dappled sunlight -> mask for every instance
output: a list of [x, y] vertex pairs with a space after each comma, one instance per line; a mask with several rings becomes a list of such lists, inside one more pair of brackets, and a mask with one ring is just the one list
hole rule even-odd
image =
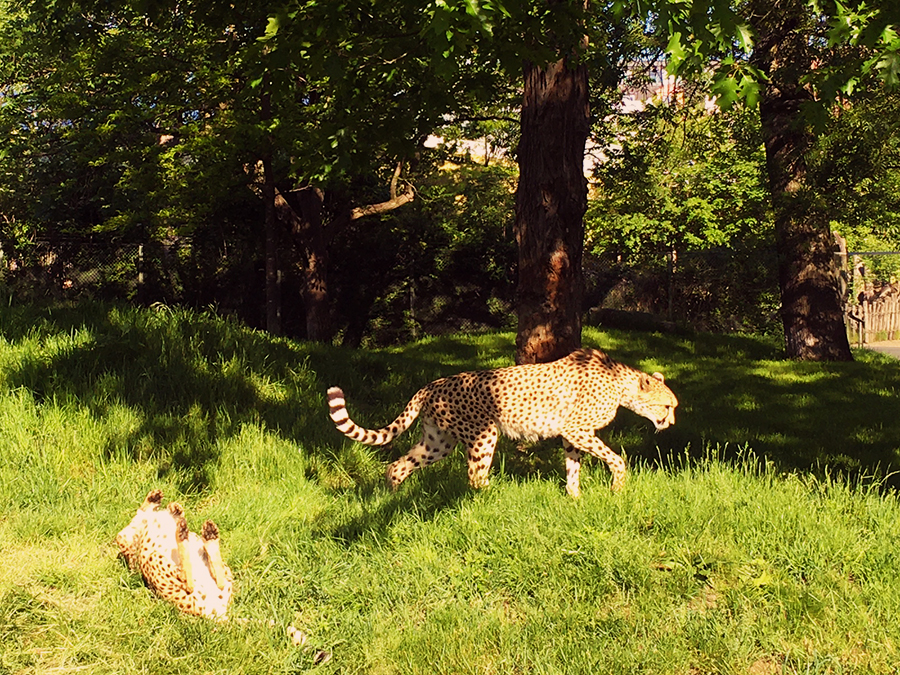
[[321, 396], [325, 389], [309, 366], [315, 348], [277, 340], [214, 317], [175, 310], [142, 310], [108, 307], [103, 311], [89, 304], [86, 309], [16, 310], [10, 321], [3, 321], [2, 334], [8, 346], [0, 363], [0, 380], [8, 389], [28, 392], [43, 416], [58, 406], [85, 411], [106, 434], [100, 442], [99, 459], [128, 457], [133, 461], [154, 463], [159, 480], [172, 480], [182, 491], [192, 493], [208, 488], [219, 456], [219, 441], [239, 435], [244, 424], [261, 424], [286, 439], [301, 442], [314, 453], [319, 444], [308, 442], [315, 438], [338, 442], [317, 417], [324, 414], [324, 399], [320, 410], [312, 410], [307, 402]]
[[[209, 488], [225, 448], [249, 426], [274, 435], [307, 458], [306, 472], [334, 490], [357, 490], [372, 496], [380, 487], [374, 468], [406, 451], [416, 433], [398, 440], [394, 448], [376, 449], [358, 458], [328, 420], [324, 392], [328, 386], [340, 385], [347, 394], [352, 415], [364, 426], [379, 426], [391, 420], [419, 388], [435, 379], [462, 371], [494, 368], [513, 364], [514, 336], [511, 332], [433, 337], [406, 346], [368, 351], [280, 340], [211, 316], [169, 309], [145, 310], [88, 305], [83, 308], [34, 310], [12, 308], [0, 334], [7, 344], [0, 366], [0, 379], [8, 389], [29, 393], [42, 415], [56, 406], [81, 410], [98, 421], [100, 459], [125, 458], [154, 465], [158, 479], [173, 481], [182, 492], [197, 493]], [[780, 346], [768, 338], [698, 334], [683, 336], [585, 329], [584, 344], [604, 349], [615, 358], [647, 372], [661, 371], [681, 402], [674, 427], [654, 434], [644, 420], [624, 410], [601, 436], [617, 451], [623, 451], [635, 462], [684, 452], [702, 453], [708, 446], [747, 447], [786, 468], [808, 468], [830, 464], [847, 471], [887, 471], [900, 464], [900, 423], [896, 411], [900, 364], [865, 352], [853, 363], [829, 364], [797, 363], [780, 358]], [[557, 442], [526, 456], [501, 443], [494, 469], [525, 475], [538, 471], [559, 480]]]
[[209, 315], [167, 308], [145, 310], [87, 304], [84, 308], [28, 309], [10, 308], [0, 331], [6, 346], [0, 366], [0, 380], [8, 389], [23, 392], [38, 419], [59, 407], [86, 415], [97, 436], [87, 444], [86, 463], [128, 461], [154, 466], [155, 480], [175, 485], [180, 492], [196, 495], [211, 488], [224, 448], [254, 426], [287, 442], [291, 452], [301, 452], [309, 459], [304, 470], [335, 490], [356, 489], [371, 492], [384, 478], [370, 473], [389, 457], [390, 450], [376, 450], [358, 459], [329, 421], [323, 392], [334, 383], [346, 387], [362, 420], [392, 417], [396, 410], [383, 404], [391, 401], [398, 411], [413, 392], [431, 380], [472, 367], [484, 368], [512, 363], [512, 334], [491, 334], [428, 339], [405, 348], [370, 352], [277, 339]]
[[897, 414], [897, 395], [900, 388], [900, 364], [886, 359], [861, 359], [853, 363], [821, 364], [735, 358], [731, 360], [688, 360], [673, 364], [674, 371], [668, 381], [682, 402], [680, 418], [676, 426], [652, 440], [665, 452], [676, 452], [687, 445], [699, 451], [707, 444], [723, 444], [733, 448], [746, 445], [787, 469], [803, 469], [827, 466], [850, 472], [886, 472], [900, 464], [900, 418]]
[[[153, 310], [73, 313], [30, 310], [31, 327], [0, 328], [0, 445], [5, 449], [0, 467], [0, 609], [10, 627], [0, 653], [16, 655], [15, 668], [82, 668], [109, 656], [116, 669], [164, 670], [184, 657], [184, 644], [203, 644], [204, 670], [239, 671], [249, 663], [300, 670], [312, 667], [314, 652], [298, 651], [286, 630], [290, 626], [307, 633], [310, 643], [332, 652], [337, 670], [388, 667], [400, 658], [458, 670], [459, 664], [529, 664], [538, 669], [573, 663], [579, 672], [611, 672], [634, 659], [634, 644], [659, 648], [642, 656], [647, 669], [688, 671], [701, 647], [737, 673], [759, 659], [755, 645], [802, 631], [815, 654], [843, 654], [867, 635], [885, 644], [894, 635], [897, 502], [866, 476], [896, 469], [896, 416], [897, 363], [864, 357], [854, 364], [801, 365], [778, 359], [778, 347], [766, 341], [589, 331], [586, 341], [629, 365], [662, 371], [681, 402], [675, 425], [656, 434], [646, 420], [626, 410], [600, 435], [616, 450], [625, 450], [631, 471], [623, 492], [611, 494], [609, 472], [603, 462], [585, 462], [581, 500], [566, 496], [561, 445], [554, 439], [521, 452], [515, 442], [501, 441], [486, 489], [470, 489], [461, 451], [414, 475], [392, 492], [384, 488], [384, 466], [415, 440], [415, 430], [391, 447], [375, 448], [345, 441], [328, 416], [324, 389], [345, 386], [355, 416], [377, 425], [391, 419], [421, 385], [443, 375], [512, 364], [513, 334], [443, 337], [399, 348], [369, 351], [278, 340], [205, 315]], [[113, 538], [150, 487], [185, 503], [191, 528], [212, 517], [222, 531], [223, 556], [235, 574], [234, 622], [213, 628], [157, 601], [116, 556]], [[897, 659], [894, 650], [867, 658], [876, 669]], [[753, 658], [731, 645], [749, 635]]]

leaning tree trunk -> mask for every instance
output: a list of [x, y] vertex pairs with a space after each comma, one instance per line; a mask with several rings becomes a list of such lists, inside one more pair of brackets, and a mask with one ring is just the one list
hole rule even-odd
[[815, 188], [808, 182], [806, 158], [815, 136], [803, 116], [803, 105], [812, 99], [812, 94], [800, 81], [801, 75], [810, 71], [813, 63], [810, 47], [810, 32], [804, 25], [808, 18], [805, 3], [799, 0], [759, 0], [757, 11], [751, 13], [759, 39], [754, 50], [754, 62], [769, 78], [763, 90], [760, 105], [760, 115], [766, 154], [768, 180], [774, 213], [778, 271], [782, 303], [781, 309], [787, 356], [795, 359], [821, 361], [852, 359], [844, 321], [834, 243], [827, 216], [815, 205]]
[[518, 152], [520, 174], [516, 195], [515, 231], [519, 249], [517, 301], [518, 325], [516, 362], [521, 363], [547, 362], [564, 356], [581, 344], [581, 303], [583, 292], [582, 257], [584, 234], [583, 218], [587, 204], [587, 183], [583, 170], [585, 144], [589, 131], [588, 80], [586, 65], [574, 65], [566, 58], [543, 68], [528, 62], [524, 69], [524, 93], [521, 117], [521, 137]]

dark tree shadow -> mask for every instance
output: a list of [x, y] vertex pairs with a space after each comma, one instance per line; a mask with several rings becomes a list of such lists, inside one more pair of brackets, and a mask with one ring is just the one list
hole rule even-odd
[[313, 524], [313, 534], [336, 540], [347, 546], [367, 537], [380, 542], [390, 533], [399, 518], [413, 513], [418, 520], [425, 522], [432, 521], [442, 513], [456, 510], [464, 503], [474, 498], [475, 494], [468, 485], [465, 468], [457, 461], [446, 460], [411, 477], [394, 492], [390, 492], [380, 483], [374, 491], [370, 486], [361, 489], [355, 488], [353, 515], [348, 517], [346, 507], [339, 513], [324, 513]]
[[[621, 411], [608, 433], [616, 443], [624, 444], [632, 459], [653, 463], [670, 461], [675, 456], [703, 457], [712, 447], [724, 459], [738, 459], [748, 450], [778, 469], [839, 473], [853, 480], [880, 480], [885, 487], [900, 487], [900, 402], [900, 362], [868, 351], [855, 352], [856, 360], [850, 363], [801, 363], [784, 360], [779, 346], [765, 339], [734, 336], [698, 335], [675, 343], [674, 357], [666, 370], [667, 381], [680, 400], [675, 426], [655, 435], [633, 415]], [[652, 348], [656, 337], [636, 338], [629, 347], [617, 350], [619, 356], [638, 365], [649, 354], [673, 354], [671, 337], [656, 352]]]
[[[336, 383], [346, 388], [358, 420], [375, 425], [390, 421], [417, 389], [430, 380], [456, 371], [480, 358], [501, 358], [508, 346], [500, 336], [477, 346], [463, 341], [448, 342], [449, 353], [439, 348], [413, 347], [403, 350], [371, 352], [277, 339], [210, 315], [166, 309], [147, 310], [88, 303], [72, 307], [12, 307], [3, 309], [0, 336], [12, 344], [23, 344], [24, 359], [0, 372], [5, 387], [29, 390], [36, 402], [59, 402], [86, 410], [98, 420], [126, 409], [138, 422], [125, 435], [110, 439], [103, 451], [107, 458], [123, 457], [156, 463], [158, 477], [170, 479], [185, 493], [203, 492], [210, 485], [219, 457], [219, 441], [238, 435], [244, 424], [258, 424], [300, 446], [320, 463], [333, 461], [347, 442], [328, 419], [325, 390]], [[386, 410], [372, 401], [397, 401], [397, 410]], [[277, 387], [277, 397], [265, 392]]]
[[[103, 451], [109, 457], [154, 461], [157, 471], [188, 494], [207, 490], [218, 466], [220, 442], [239, 435], [244, 424], [259, 425], [304, 449], [317, 463], [335, 462], [348, 443], [328, 419], [325, 389], [336, 384], [345, 389], [352, 417], [361, 424], [374, 427], [389, 423], [418, 389], [431, 380], [458, 372], [510, 364], [514, 350], [512, 334], [437, 338], [394, 349], [367, 351], [280, 340], [206, 314], [84, 304], [72, 308], [0, 308], [0, 336], [13, 345], [21, 344], [27, 357], [0, 371], [4, 387], [28, 389], [37, 401], [56, 401], [77, 407], [100, 419], [128, 410], [136, 423], [120, 437], [110, 439]], [[900, 468], [900, 407], [897, 400], [900, 363], [875, 354], [861, 354], [854, 364], [796, 364], [782, 360], [778, 346], [764, 339], [730, 336], [682, 336], [586, 331], [585, 345], [601, 347], [617, 359], [644, 370], [662, 370], [680, 401], [676, 425], [656, 435], [647, 421], [625, 410], [600, 435], [615, 451], [624, 448], [631, 461], [657, 462], [689, 452], [701, 457], [709, 447], [721, 447], [723, 456], [738, 456], [744, 447], [786, 469], [814, 470], [825, 465], [854, 476], [887, 475]], [[402, 513], [414, 508], [427, 519], [471, 497], [460, 451], [455, 458], [418, 472], [415, 481], [386, 498], [379, 483], [362, 481], [351, 487], [362, 506], [356, 519], [321, 524], [346, 541], [386, 529]], [[564, 471], [559, 441], [551, 441], [523, 454], [503, 440], [491, 472], [502, 470], [513, 476], [540, 474], [564, 487]], [[384, 463], [402, 454], [418, 436], [415, 427], [391, 447], [378, 450]], [[885, 484], [900, 487], [897, 475], [889, 475]]]

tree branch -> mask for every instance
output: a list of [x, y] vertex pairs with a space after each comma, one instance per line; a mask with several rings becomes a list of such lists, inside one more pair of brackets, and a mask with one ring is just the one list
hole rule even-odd
[[500, 121], [515, 124], [519, 124], [520, 120], [518, 118], [504, 115], [480, 115], [478, 116], [462, 116], [453, 120], [453, 123], [477, 122]]
[[353, 208], [350, 213], [349, 220], [353, 221], [366, 216], [384, 213], [391, 211], [412, 201], [415, 196], [415, 192], [411, 184], [406, 184], [402, 193], [398, 193], [397, 189], [403, 162], [398, 162], [393, 173], [390, 184], [390, 199], [384, 202], [357, 207]]
[[[390, 197], [387, 201], [355, 207], [344, 213], [343, 217], [335, 217], [331, 223], [331, 229], [337, 229], [351, 222], [367, 216], [380, 214], [389, 212], [413, 201], [415, 197], [415, 190], [411, 184], [405, 183], [402, 192], [398, 190], [402, 168], [402, 162], [398, 162], [394, 170], [390, 183]], [[276, 186], [275, 201], [275, 206], [282, 221], [291, 227], [295, 232], [304, 232], [309, 228], [309, 224], [305, 222], [301, 214], [298, 214], [282, 192]], [[260, 167], [257, 162], [255, 180], [251, 180], [250, 186], [260, 196], [259, 175]], [[307, 186], [290, 191], [291, 194], [311, 189], [318, 191], [323, 200], [320, 189]], [[250, 172], [250, 167], [245, 167], [246, 171]]]

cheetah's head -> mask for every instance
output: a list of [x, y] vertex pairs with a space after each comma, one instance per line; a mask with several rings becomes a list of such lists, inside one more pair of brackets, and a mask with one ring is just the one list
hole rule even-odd
[[678, 401], [674, 394], [664, 382], [664, 376], [657, 372], [651, 375], [644, 373], [640, 373], [633, 384], [625, 393], [622, 404], [626, 407], [652, 421], [658, 431], [664, 429], [675, 423], [675, 409], [678, 405]]

